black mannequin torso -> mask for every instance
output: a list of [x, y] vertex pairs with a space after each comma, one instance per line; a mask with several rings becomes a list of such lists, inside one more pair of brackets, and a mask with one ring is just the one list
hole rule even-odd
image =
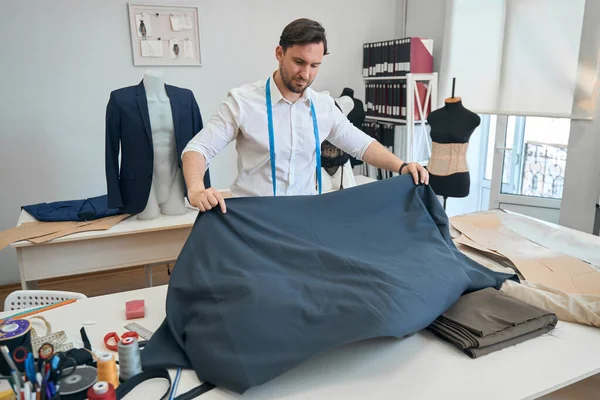
[[432, 141], [432, 155], [428, 168], [430, 175], [430, 185], [436, 194], [445, 198], [450, 197], [467, 197], [470, 190], [470, 177], [466, 160], [466, 153], [470, 137], [481, 121], [479, 116], [463, 106], [459, 98], [450, 98], [445, 101], [445, 106], [430, 113], [428, 119], [431, 129], [430, 134]]

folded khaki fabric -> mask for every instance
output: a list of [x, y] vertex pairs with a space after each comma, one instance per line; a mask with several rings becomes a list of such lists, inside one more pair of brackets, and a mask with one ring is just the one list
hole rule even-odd
[[458, 301], [432, 323], [427, 329], [437, 336], [459, 348], [472, 358], [476, 358], [539, 336], [550, 331], [556, 326], [557, 318], [555, 314], [535, 306], [530, 305], [507, 295], [493, 288], [487, 288], [461, 296]]

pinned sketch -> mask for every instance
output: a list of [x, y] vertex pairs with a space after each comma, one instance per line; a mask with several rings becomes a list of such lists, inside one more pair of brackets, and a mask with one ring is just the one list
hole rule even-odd
[[170, 17], [171, 27], [173, 31], [189, 30], [193, 28], [193, 23], [192, 18], [189, 14], [179, 15], [175, 15], [171, 14]]
[[151, 24], [149, 14], [145, 13], [141, 13], [143, 14], [137, 14], [136, 17], [136, 21], [137, 33], [138, 37], [142, 37], [143, 38], [151, 36]]
[[141, 40], [141, 51], [142, 57], [156, 57], [160, 58], [163, 57], [162, 42], [159, 38], [159, 40]]
[[184, 58], [193, 59], [194, 57], [194, 52], [193, 41], [188, 39], [187, 38], [184, 42]]
[[172, 38], [169, 42], [169, 46], [171, 59], [177, 59], [179, 56], [181, 52], [179, 41]]

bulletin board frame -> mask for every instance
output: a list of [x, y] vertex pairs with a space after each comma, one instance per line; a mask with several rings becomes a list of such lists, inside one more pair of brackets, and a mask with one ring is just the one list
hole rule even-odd
[[199, 6], [172, 5], [153, 3], [128, 3], [129, 21], [133, 61], [134, 66], [202, 66], [201, 40], [199, 18]]

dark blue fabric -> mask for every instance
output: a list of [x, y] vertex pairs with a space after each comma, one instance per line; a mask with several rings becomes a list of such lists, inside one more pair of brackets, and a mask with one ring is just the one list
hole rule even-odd
[[107, 195], [103, 195], [98, 197], [76, 200], [60, 201], [49, 203], [42, 203], [24, 206], [22, 208], [39, 221], [47, 222], [68, 221], [87, 221], [121, 214], [120, 209], [108, 209]]
[[[517, 277], [494, 272], [470, 260], [455, 247], [450, 236], [448, 218], [429, 186], [415, 186], [410, 176], [399, 177], [319, 196], [240, 198], [227, 200], [228, 211], [224, 215], [217, 209], [199, 215], [175, 265], [168, 289], [165, 322], [142, 353], [143, 367], [192, 367], [201, 380], [238, 392], [263, 383], [294, 367], [316, 354], [344, 344], [382, 336], [403, 337], [425, 328], [456, 301], [463, 293], [487, 287], [499, 288], [504, 280]], [[180, 350], [175, 352], [173, 342]]]
[[[153, 174], [154, 155], [151, 129], [145, 89], [142, 81], [138, 85], [119, 89], [111, 92], [106, 112], [105, 168], [107, 185], [108, 203], [111, 208], [120, 208], [122, 212], [135, 215], [145, 209], [150, 191]], [[188, 142], [204, 127], [198, 105], [192, 92], [188, 89], [165, 85], [171, 105], [179, 166], [182, 168], [181, 155]], [[205, 172], [204, 183], [207, 188], [211, 186], [209, 172]], [[119, 167], [119, 148], [121, 153], [121, 164]]]

